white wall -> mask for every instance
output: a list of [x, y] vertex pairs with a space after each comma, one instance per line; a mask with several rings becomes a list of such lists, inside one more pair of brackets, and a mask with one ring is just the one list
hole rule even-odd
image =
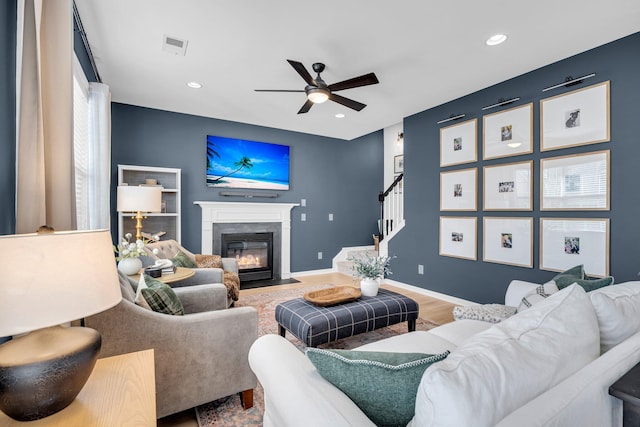
[[388, 188], [395, 178], [394, 169], [394, 157], [398, 155], [402, 155], [404, 147], [402, 143], [398, 144], [397, 143], [398, 134], [403, 132], [403, 123], [399, 123], [383, 129], [384, 145], [384, 189]]

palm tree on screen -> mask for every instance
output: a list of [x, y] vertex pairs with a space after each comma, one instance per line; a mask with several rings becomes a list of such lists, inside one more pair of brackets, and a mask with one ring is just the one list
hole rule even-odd
[[226, 177], [228, 177], [236, 173], [245, 168], [249, 170], [253, 167], [253, 164], [251, 159], [245, 156], [244, 156], [239, 160], [235, 162], [234, 161], [234, 165], [237, 169], [223, 176], [217, 178], [213, 180], [213, 182], [217, 182]]

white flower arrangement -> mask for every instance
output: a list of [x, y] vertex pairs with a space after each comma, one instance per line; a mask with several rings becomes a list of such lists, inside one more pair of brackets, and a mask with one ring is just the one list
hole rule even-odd
[[364, 256], [356, 258], [354, 257], [350, 257], [346, 260], [353, 262], [351, 269], [355, 277], [363, 279], [376, 279], [392, 274], [389, 268], [389, 264], [392, 258], [393, 257], [385, 256], [382, 257], [378, 256], [376, 257], [366, 254]]
[[[130, 233], [126, 233], [123, 239], [118, 245], [114, 245], [114, 250], [118, 255], [116, 258], [117, 261], [127, 258], [136, 258], [148, 254], [145, 250], [145, 244], [147, 243], [140, 239], [136, 240], [135, 242], [131, 242], [132, 234]], [[158, 250], [154, 248], [153, 253], [157, 255]]]

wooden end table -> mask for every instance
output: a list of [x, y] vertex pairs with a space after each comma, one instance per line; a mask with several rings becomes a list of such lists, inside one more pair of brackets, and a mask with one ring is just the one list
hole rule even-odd
[[609, 388], [609, 394], [622, 400], [623, 404], [623, 426], [636, 426], [640, 425], [640, 362], [625, 374]]
[[[194, 276], [195, 272], [193, 269], [182, 267], [177, 267], [175, 273], [171, 274], [164, 274], [160, 277], [156, 278], [155, 279], [164, 283], [168, 284], [183, 280]], [[130, 276], [132, 280], [139, 281], [140, 277], [140, 274]]]

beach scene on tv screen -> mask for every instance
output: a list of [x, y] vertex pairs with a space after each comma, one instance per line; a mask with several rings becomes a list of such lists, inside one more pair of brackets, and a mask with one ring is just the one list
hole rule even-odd
[[289, 146], [269, 143], [214, 136], [207, 136], [207, 169], [206, 178], [207, 186], [212, 187], [255, 189], [278, 190], [289, 190]]

